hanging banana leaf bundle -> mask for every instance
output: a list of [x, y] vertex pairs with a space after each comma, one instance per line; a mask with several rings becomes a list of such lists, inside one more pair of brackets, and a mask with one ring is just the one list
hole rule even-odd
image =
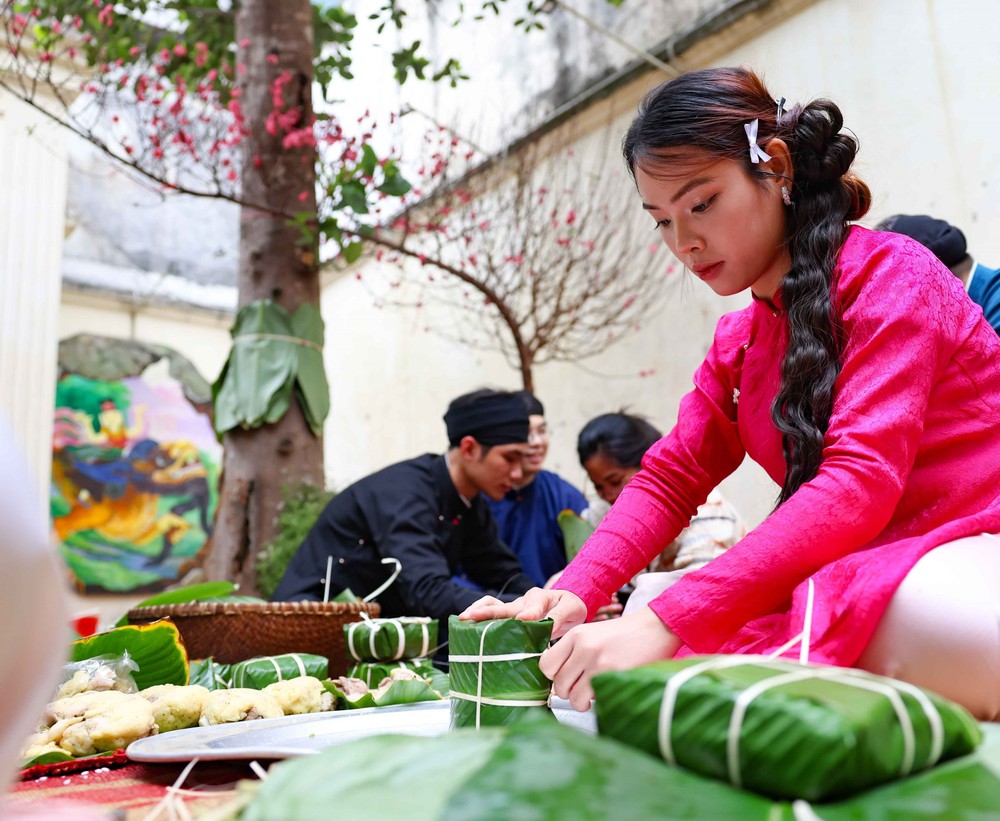
[[425, 617], [398, 617], [400, 618], [366, 619], [344, 625], [345, 645], [348, 658], [356, 662], [372, 662], [420, 659], [427, 657], [437, 646], [438, 632], [438, 620]]
[[270, 300], [258, 300], [241, 307], [231, 330], [233, 346], [220, 375], [212, 387], [215, 430], [220, 437], [227, 431], [238, 428], [249, 429], [275, 422], [282, 418], [296, 397], [313, 434], [321, 435], [324, 421], [329, 411], [329, 390], [322, 358], [324, 327], [318, 306], [305, 302], [291, 315], [280, 305]]
[[259, 657], [236, 663], [231, 666], [229, 673], [229, 687], [236, 688], [264, 689], [268, 685], [276, 682], [303, 676], [311, 676], [324, 681], [328, 676], [328, 658], [319, 655], [299, 653], [289, 653], [276, 656]]
[[528, 621], [509, 619], [476, 622], [459, 620], [456, 615], [449, 618], [449, 674], [451, 685], [451, 728], [509, 725], [531, 714], [550, 711], [548, 705], [550, 682], [539, 669], [539, 658], [551, 639], [552, 620]]
[[963, 707], [912, 685], [852, 669], [796, 664], [788, 661], [742, 656], [717, 656], [659, 662], [634, 669], [600, 674], [592, 679], [599, 732], [662, 758], [667, 762], [769, 796], [810, 801], [837, 799], [935, 767], [938, 763], [972, 752], [982, 741], [982, 730]]

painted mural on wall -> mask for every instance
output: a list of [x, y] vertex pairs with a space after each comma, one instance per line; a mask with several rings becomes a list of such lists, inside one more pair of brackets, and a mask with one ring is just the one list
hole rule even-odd
[[51, 514], [61, 553], [77, 588], [82, 592], [132, 592], [157, 590], [177, 581], [198, 565], [211, 538], [221, 454], [209, 417], [210, 387], [187, 360], [166, 347], [80, 334], [60, 343], [53, 443]]

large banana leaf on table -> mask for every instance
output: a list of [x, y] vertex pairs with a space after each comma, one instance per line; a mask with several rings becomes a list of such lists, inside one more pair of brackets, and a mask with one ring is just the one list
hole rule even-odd
[[870, 790], [843, 801], [818, 804], [772, 800], [681, 769], [608, 738], [591, 736], [541, 715], [506, 727], [458, 730], [439, 737], [376, 736], [329, 749], [317, 755], [288, 760], [271, 768], [267, 782], [243, 783], [254, 796], [238, 817], [243, 821], [288, 821], [327, 817], [332, 806], [341, 818], [399, 818], [408, 821], [495, 821], [499, 819], [552, 819], [638, 821], [901, 821], [996, 821], [1000, 804], [1000, 725], [983, 725], [986, 741], [977, 751], [916, 775]]
[[[498, 819], [572, 819], [576, 821], [649, 821], [653, 819], [705, 818], [762, 821], [769, 819], [770, 801], [718, 784], [704, 790], [705, 780], [664, 764], [615, 742], [560, 725], [551, 715], [533, 716], [512, 726], [460, 730], [435, 738], [404, 736], [376, 736], [276, 765], [240, 817], [244, 821], [287, 821], [327, 817], [333, 806], [339, 818], [377, 818], [419, 821], [494, 821]], [[704, 816], [689, 815], [698, 809]]]

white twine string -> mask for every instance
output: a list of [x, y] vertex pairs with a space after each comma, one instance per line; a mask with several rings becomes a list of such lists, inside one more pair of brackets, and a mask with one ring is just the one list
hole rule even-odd
[[381, 564], [394, 564], [395, 568], [386, 581], [366, 596], [362, 598], [362, 602], [367, 603], [373, 600], [392, 585], [401, 572], [401, 563], [398, 559], [391, 557], [381, 559]]
[[480, 641], [477, 680], [475, 726], [477, 730], [480, 728], [481, 710], [482, 702], [482, 686], [484, 654], [484, 650], [486, 634], [492, 626], [498, 622], [492, 620], [483, 630]]
[[472, 663], [484, 661], [491, 662], [514, 661], [540, 657], [542, 653], [509, 653], [486, 656], [478, 655], [449, 655], [449, 663]]
[[323, 603], [329, 603], [329, 597], [332, 572], [333, 556], [328, 556], [326, 573], [324, 581], [324, 592]]
[[792, 810], [795, 821], [823, 821], [821, 817], [815, 811], [809, 803], [801, 799], [792, 802]]
[[515, 706], [522, 707], [543, 706], [549, 704], [548, 699], [534, 700], [523, 700], [501, 699], [485, 696], [474, 696], [469, 694], [452, 691], [450, 695], [455, 698], [494, 706]]
[[146, 817], [144, 821], [154, 821], [166, 809], [169, 813], [171, 818], [176, 818], [179, 813], [184, 813], [190, 819], [190, 814], [178, 797], [181, 786], [200, 759], [196, 756], [184, 768], [172, 786], [168, 787], [161, 801], [157, 803]]

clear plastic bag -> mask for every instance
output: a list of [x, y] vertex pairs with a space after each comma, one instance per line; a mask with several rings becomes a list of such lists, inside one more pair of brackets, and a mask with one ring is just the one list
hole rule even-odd
[[126, 651], [120, 656], [103, 655], [65, 664], [63, 668], [63, 682], [56, 693], [55, 700], [85, 692], [115, 690], [126, 693], [135, 693], [139, 691], [132, 674], [139, 668]]

